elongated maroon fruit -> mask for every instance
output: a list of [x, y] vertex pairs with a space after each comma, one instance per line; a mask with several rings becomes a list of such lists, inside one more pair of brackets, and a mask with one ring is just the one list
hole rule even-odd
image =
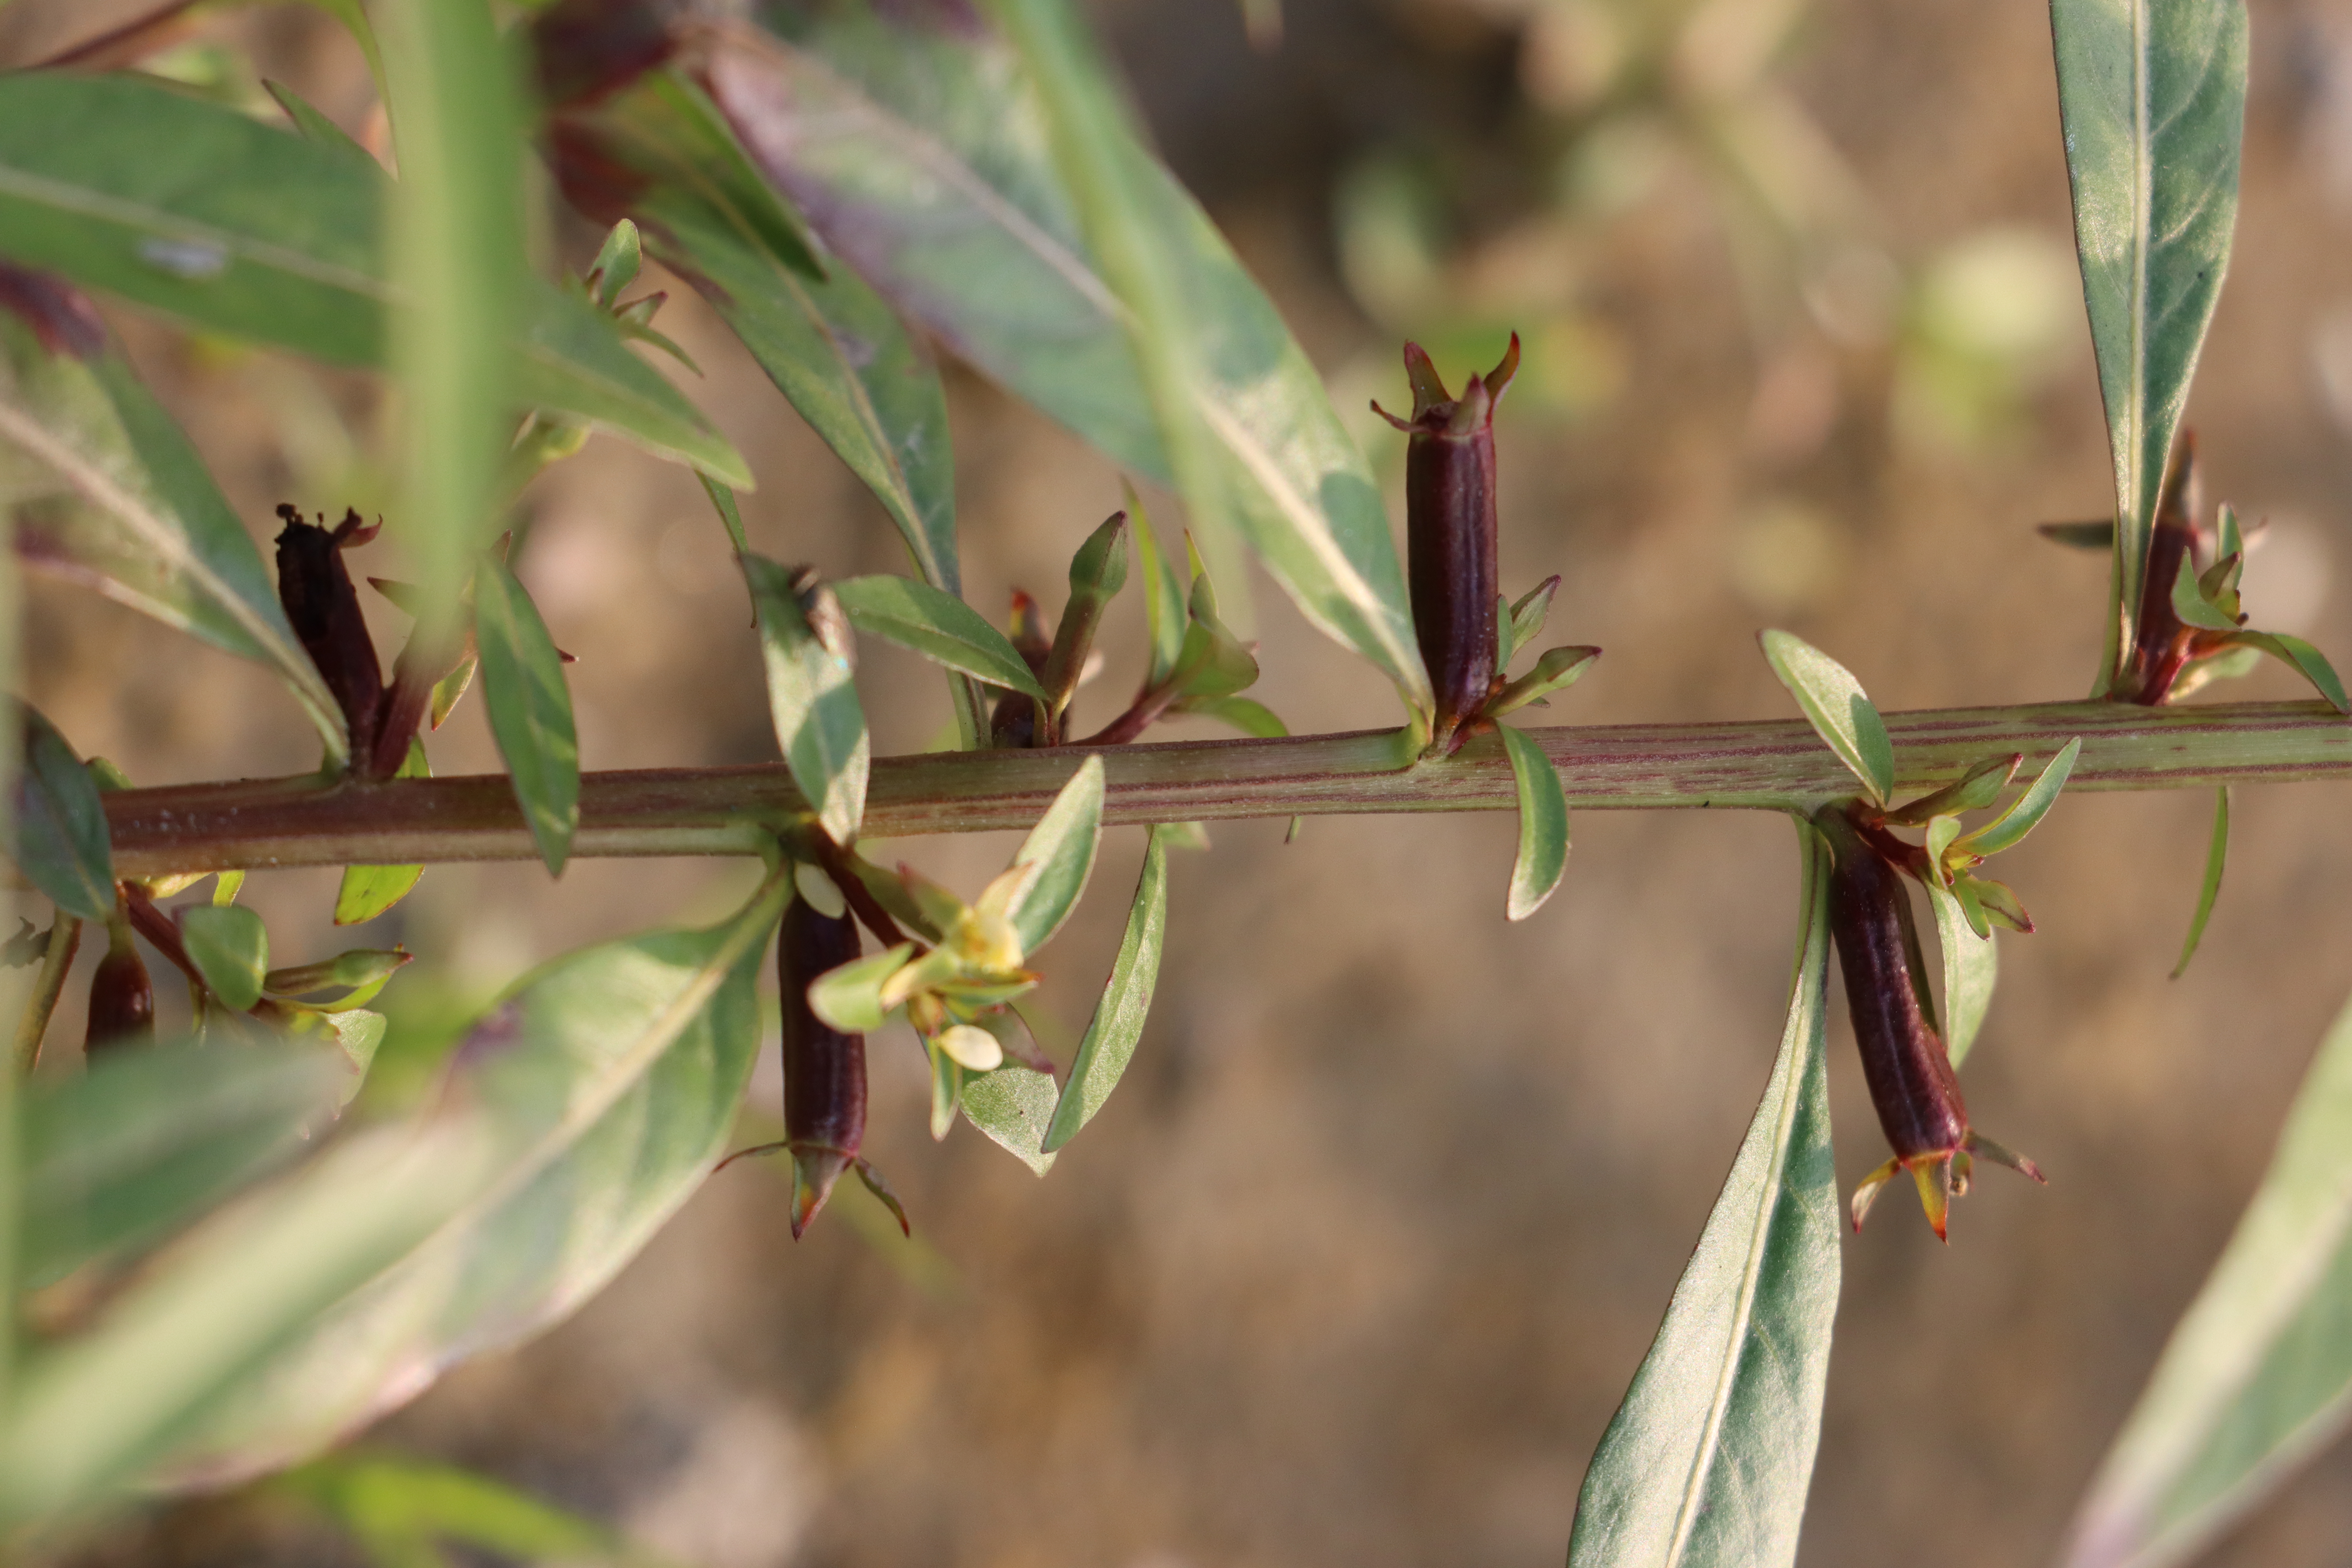
[[1490, 697], [1497, 659], [1496, 603], [1498, 595], [1496, 461], [1492, 426], [1494, 409], [1518, 367], [1519, 345], [1516, 333], [1501, 363], [1485, 377], [1472, 374], [1459, 399], [1450, 398], [1432, 362], [1417, 344], [1408, 343], [1403, 353], [1415, 402], [1409, 420], [1378, 411], [1410, 437], [1407, 462], [1408, 577], [1418, 644], [1434, 687], [1437, 706], [1432, 744], [1456, 747]]
[[1894, 1157], [1860, 1183], [1853, 1200], [1853, 1221], [1857, 1230], [1880, 1188], [1900, 1168], [1912, 1173], [1930, 1223], [1940, 1238], [1946, 1237], [1948, 1197], [1967, 1191], [1973, 1154], [1981, 1153], [2042, 1182], [2033, 1163], [1974, 1132], [1943, 1040], [1928, 1018], [1906, 890], [1896, 871], [1859, 833], [1846, 805], [1832, 804], [1812, 819], [1831, 843], [1834, 859], [1830, 897], [1831, 925], [1867, 1088]]
[[285, 524], [275, 542], [279, 596], [289, 621], [342, 710], [350, 729], [353, 756], [367, 757], [376, 734], [384, 689], [380, 663], [341, 551], [373, 537], [374, 528], [362, 526], [357, 511], [350, 511], [332, 531], [304, 521], [291, 505], [279, 505], [277, 512]]
[[2150, 536], [2131, 654], [2131, 669], [2137, 681], [2130, 700], [2146, 705], [2160, 704], [2168, 698], [2197, 640], [2195, 629], [2183, 625], [2173, 605], [2172, 592], [2183, 560], [2196, 566], [2197, 522], [2202, 507], [2194, 432], [2184, 430], [2179, 438], [2162, 486]]
[[839, 1032], [816, 1016], [807, 1002], [807, 987], [818, 975], [859, 957], [859, 940], [853, 917], [823, 915], [804, 899], [796, 899], [783, 918], [777, 951], [782, 997], [785, 1143], [793, 1163], [794, 1187], [791, 1225], [797, 1240], [828, 1198], [840, 1175], [857, 1161], [866, 1113], [866, 1048], [864, 1036]]
[[114, 1047], [152, 1044], [154, 999], [151, 976], [134, 946], [127, 922], [117, 921], [110, 931], [109, 951], [97, 966], [89, 989], [85, 1041], [85, 1053], [95, 1053]]

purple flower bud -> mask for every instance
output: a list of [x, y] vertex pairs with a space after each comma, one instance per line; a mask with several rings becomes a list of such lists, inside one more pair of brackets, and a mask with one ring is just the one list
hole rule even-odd
[[793, 1163], [794, 1188], [791, 1222], [793, 1235], [797, 1240], [824, 1204], [842, 1173], [856, 1163], [866, 1120], [866, 1094], [865, 1037], [836, 1031], [815, 1016], [806, 998], [810, 983], [826, 972], [859, 957], [860, 943], [852, 916], [826, 917], [803, 899], [796, 899], [783, 918], [777, 947], [782, 1017], [785, 1143]]
[[1407, 465], [1408, 577], [1418, 642], [1437, 697], [1432, 744], [1457, 747], [1489, 698], [1497, 664], [1496, 606], [1498, 592], [1496, 463], [1492, 427], [1493, 410], [1517, 369], [1520, 344], [1515, 333], [1501, 363], [1485, 377], [1473, 374], [1458, 399], [1449, 397], [1428, 355], [1416, 344], [1407, 343], [1403, 353], [1415, 400], [1411, 418], [1402, 419], [1373, 407], [1410, 437]]

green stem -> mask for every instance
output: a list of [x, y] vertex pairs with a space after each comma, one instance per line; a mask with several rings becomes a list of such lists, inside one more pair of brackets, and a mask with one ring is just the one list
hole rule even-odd
[[33, 994], [27, 998], [16, 1037], [13, 1054], [14, 1070], [20, 1076], [29, 1074], [37, 1064], [44, 1038], [79, 943], [82, 921], [59, 911], [55, 917], [45, 952], [41, 972]]
[[[1029, 827], [1085, 755], [1101, 754], [1108, 771], [1108, 824], [1199, 819], [1514, 809], [1517, 787], [1497, 736], [1477, 736], [1451, 759], [1397, 768], [1395, 731], [1304, 737], [902, 756], [874, 763], [864, 825], [868, 837]], [[325, 784], [305, 776], [129, 791], [106, 795], [117, 874], [132, 878], [226, 868], [534, 858], [537, 851], [502, 775]], [[2321, 702], [2161, 709], [2090, 702], [1886, 714], [1901, 797], [1941, 785], [1989, 756], [2024, 752], [2028, 772], [2078, 735], [2084, 744], [2069, 792], [2216, 787], [2225, 784], [2352, 778], [2352, 725]], [[1560, 772], [1571, 808], [1803, 810], [1853, 792], [1854, 781], [1803, 722], [1792, 721], [1528, 730]], [[781, 764], [586, 774], [574, 855], [600, 857], [753, 854], [802, 805]]]

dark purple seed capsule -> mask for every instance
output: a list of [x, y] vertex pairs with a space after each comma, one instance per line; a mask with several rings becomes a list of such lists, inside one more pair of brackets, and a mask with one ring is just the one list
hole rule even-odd
[[2032, 1162], [1972, 1130], [1945, 1043], [1929, 1020], [1921, 952], [1904, 886], [1885, 853], [1864, 837], [1889, 839], [1874, 818], [1859, 824], [1847, 805], [1823, 806], [1812, 818], [1833, 849], [1829, 917], [1867, 1086], [1894, 1157], [1862, 1181], [1853, 1198], [1852, 1216], [1857, 1231], [1879, 1190], [1899, 1170], [1912, 1174], [1929, 1221], [1940, 1239], [1946, 1236], [1948, 1197], [1967, 1192], [1975, 1155], [2011, 1166], [2040, 1184], [2044, 1178]]
[[793, 1163], [794, 1184], [791, 1226], [796, 1240], [824, 1205], [841, 1173], [857, 1161], [866, 1117], [866, 1055], [864, 1036], [839, 1032], [816, 1016], [807, 1002], [807, 985], [821, 974], [860, 956], [856, 923], [847, 913], [830, 918], [798, 898], [784, 915], [779, 938], [778, 958], [782, 1018], [785, 1142]]
[[118, 926], [92, 979], [89, 998], [85, 1048], [90, 1054], [111, 1048], [152, 1044], [154, 997], [149, 973], [134, 947], [127, 926]]
[[1431, 360], [1416, 343], [1403, 351], [1415, 400], [1411, 418], [1402, 420], [1375, 408], [1410, 437], [1407, 463], [1408, 569], [1411, 601], [1419, 647], [1433, 683], [1436, 703], [1433, 743], [1456, 747], [1490, 697], [1497, 659], [1496, 605], [1498, 594], [1496, 461], [1492, 426], [1493, 411], [1517, 368], [1519, 346], [1516, 333], [1503, 360], [1487, 376], [1472, 375], [1458, 400], [1448, 396]]
[[374, 535], [352, 510], [333, 531], [305, 521], [291, 505], [279, 505], [278, 514], [286, 524], [275, 542], [279, 597], [289, 622], [341, 710], [350, 727], [354, 756], [367, 756], [375, 737], [384, 691], [381, 666], [341, 552], [349, 544], [364, 542]]

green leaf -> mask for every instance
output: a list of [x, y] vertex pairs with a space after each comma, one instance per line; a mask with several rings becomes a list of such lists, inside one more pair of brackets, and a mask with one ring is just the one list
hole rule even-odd
[[1800, 824], [1804, 868], [1797, 960], [1784, 1037], [1765, 1094], [1651, 1350], [1596, 1451], [1582, 1487], [1570, 1553], [1570, 1567], [1771, 1568], [1792, 1563], [1816, 1449], [1840, 1271], [1840, 1218], [1829, 1119], [1823, 1026], [1827, 967], [1829, 872], [1827, 847]]
[[[513, 362], [508, 347], [520, 321], [526, 273], [520, 89], [486, 0], [442, 0], [434, 5], [394, 6], [383, 14], [386, 102], [399, 170], [389, 238], [391, 271], [395, 286], [415, 307], [394, 322], [390, 358], [405, 393], [403, 421], [404, 521], [425, 603], [436, 616], [457, 600], [468, 561], [488, 540], [492, 508], [511, 430]], [[503, 704], [498, 680], [488, 682], [493, 725], [542, 855], [554, 871], [568, 851], [569, 827], [550, 816], [540, 786], [555, 768], [545, 756], [517, 757], [533, 740], [509, 644]], [[499, 616], [497, 592], [478, 592], [478, 621], [491, 640]]]
[[1013, 857], [1013, 864], [1034, 864], [1039, 871], [1011, 906], [1010, 920], [1024, 954], [1034, 953], [1062, 927], [1076, 906], [1092, 869], [1099, 843], [1106, 785], [1103, 763], [1099, 756], [1087, 756], [1066, 783]]
[[1994, 993], [1998, 976], [1998, 942], [1989, 930], [1980, 935], [1972, 930], [1958, 894], [1937, 885], [1927, 889], [1936, 920], [1943, 975], [1942, 1032], [1950, 1063], [1957, 1068], [1970, 1050]]
[[339, 708], [288, 624], [256, 546], [193, 447], [110, 341], [93, 359], [47, 353], [15, 315], [0, 311], [0, 354], [6, 381], [0, 387], [0, 459], [11, 446], [21, 458], [0, 468], [16, 526], [16, 551], [28, 569], [69, 580], [233, 654], [273, 666], [292, 689], [338, 763], [347, 752], [346, 727]]
[[913, 942], [902, 942], [881, 953], [853, 961], [818, 976], [808, 987], [808, 1001], [819, 1018], [843, 1033], [862, 1034], [879, 1028], [891, 1008], [882, 1004], [881, 987], [908, 962], [916, 948]]
[[1239, 695], [1188, 701], [1178, 703], [1172, 711], [1213, 719], [1252, 737], [1268, 739], [1287, 737], [1289, 731], [1282, 720], [1258, 700]]
[[1874, 803], [1887, 804], [1894, 787], [1894, 753], [1882, 721], [1855, 677], [1830, 657], [1786, 631], [1768, 630], [1761, 634], [1760, 644], [1776, 676], [1795, 698], [1814, 731], [1864, 785]]
[[[803, 29], [799, 40], [719, 47], [709, 62], [712, 91], [754, 156], [869, 282], [969, 362], [1089, 440], [1124, 467], [1163, 485], [1179, 479], [1130, 332], [1156, 327], [1138, 319], [1089, 246], [1077, 205], [1055, 163], [1043, 97], [1002, 40], [974, 29], [887, 22], [864, 6], [767, 16], [771, 24]], [[1403, 578], [1376, 483], [1302, 351], [1198, 206], [1117, 118], [1094, 129], [1118, 141], [1109, 156], [1134, 227], [1129, 239], [1166, 272], [1198, 339], [1184, 356], [1195, 420], [1207, 431], [1221, 494], [1243, 533], [1311, 623], [1381, 667], [1415, 706], [1429, 705], [1429, 685], [1413, 640]]]
[[2339, 713], [2352, 714], [2352, 699], [2347, 699], [2345, 689], [2326, 658], [2308, 641], [2284, 634], [2241, 631], [2229, 639], [2236, 646], [2256, 648], [2287, 664], [2305, 678]]
[[1058, 1156], [1042, 1148], [1056, 1107], [1056, 1088], [1052, 1076], [1011, 1063], [978, 1076], [955, 1068], [961, 1078], [960, 1102], [966, 1118], [989, 1138], [1022, 1160], [1036, 1175], [1044, 1176]]
[[[383, 365], [387, 310], [402, 299], [386, 280], [383, 212], [394, 184], [373, 163], [264, 124], [238, 112], [133, 77], [18, 71], [0, 79], [0, 253], [224, 334], [291, 349], [339, 364]], [[744, 489], [752, 483], [742, 459], [676, 389], [630, 352], [614, 321], [579, 296], [535, 279], [523, 289], [513, 389], [519, 399], [598, 425]]]
[[262, 85], [289, 118], [292, 126], [305, 140], [374, 165], [375, 159], [363, 146], [345, 132], [338, 123], [282, 82], [266, 79]]
[[1558, 888], [1570, 854], [1569, 808], [1564, 789], [1549, 758], [1532, 736], [1504, 725], [1499, 729], [1516, 782], [1519, 826], [1518, 842], [1507, 903], [1507, 917], [1513, 921], [1525, 920], [1536, 912]]
[[1977, 763], [1955, 782], [1885, 813], [1886, 823], [1916, 826], [1937, 816], [1990, 807], [2022, 762], [2022, 754], [2014, 753]]
[[22, 761], [15, 781], [15, 809], [7, 815], [8, 855], [26, 879], [67, 914], [99, 921], [111, 919], [116, 910], [115, 880], [110, 858], [110, 837], [99, 787], [61, 734], [36, 709], [0, 697], [0, 715], [13, 716], [23, 741]]
[[2200, 894], [2179, 961], [2169, 976], [2177, 980], [2184, 973], [2200, 942], [2216, 901], [2223, 876], [2228, 848], [2231, 802], [2230, 786], [2224, 785], [2217, 790], [2215, 813]]
[[601, 307], [611, 311], [618, 306], [620, 294], [637, 278], [642, 265], [643, 239], [636, 224], [625, 217], [614, 223], [586, 276], [591, 284], [591, 298]]
[[2226, 272], [2236, 211], [2248, 58], [2246, 10], [2238, 0], [2052, 0], [2051, 15], [2077, 245], [2114, 463], [2118, 526], [2103, 683], [2117, 680], [2133, 635], [2159, 491], [2203, 339]]
[[2072, 548], [2109, 552], [2114, 548], [2116, 527], [2112, 519], [2086, 521], [2046, 522], [2036, 525], [2036, 531], [2053, 542]]
[[173, 1485], [250, 1474], [299, 1458], [416, 1394], [455, 1363], [520, 1342], [559, 1320], [603, 1287], [684, 1203], [724, 1152], [760, 1041], [756, 985], [767, 941], [791, 892], [788, 873], [777, 869], [739, 913], [709, 930], [656, 931], [575, 951], [536, 971], [480, 1021], [453, 1056], [450, 1101], [468, 1105], [488, 1127], [495, 1153], [488, 1179], [465, 1207], [380, 1268], [360, 1291], [275, 1345], [267, 1365], [174, 1454], [164, 1480]]
[[1127, 510], [1134, 522], [1140, 562], [1150, 658], [1145, 689], [1157, 689], [1174, 671], [1181, 658], [1189, 624], [1186, 588], [1162, 553], [1143, 503], [1129, 485], [1126, 490]]
[[2352, 1406], [2352, 1338], [2344, 1329], [2352, 1303], [2352, 1007], [2332, 1025], [2289, 1113], [2273, 1161], [2211, 1274], [2175, 1329], [2149, 1381], [2106, 1457], [2078, 1513], [2066, 1568], [2153, 1568], [2189, 1562], [2337, 1434]]
[[1571, 686], [1588, 670], [1602, 650], [1587, 645], [1548, 649], [1529, 673], [1510, 682], [1488, 702], [1485, 710], [1487, 717], [1499, 717]]
[[1139, 1043], [1155, 990], [1164, 941], [1167, 908], [1166, 858], [1169, 849], [1187, 842], [1185, 829], [1198, 825], [1156, 825], [1150, 832], [1143, 866], [1115, 962], [1055, 1104], [1041, 1147], [1049, 1155], [1063, 1146], [1097, 1113], [1125, 1071]]
[[1189, 606], [1189, 622], [1171, 683], [1189, 702], [1201, 703], [1230, 696], [1255, 684], [1260, 671], [1253, 652], [1218, 618], [1213, 587], [1204, 572], [1194, 577]]
[[28, 1080], [22, 1108], [24, 1218], [18, 1263], [24, 1286], [37, 1289], [97, 1259], [124, 1256], [203, 1213], [302, 1150], [304, 1133], [332, 1111], [346, 1076], [331, 1052], [241, 1045], [231, 1047], [173, 1045], [93, 1057], [83, 1073]]
[[1045, 700], [1046, 694], [1010, 640], [961, 600], [929, 585], [900, 576], [885, 574], [845, 579], [834, 586], [856, 631], [897, 643], [953, 670]]
[[[462, 1112], [432, 1125], [393, 1127], [339, 1144], [292, 1175], [213, 1216], [173, 1253], [170, 1262], [111, 1303], [94, 1328], [52, 1343], [25, 1363], [15, 1401], [0, 1422], [0, 1527], [26, 1527], [92, 1510], [147, 1478], [159, 1458], [211, 1422], [264, 1370], [349, 1313], [348, 1299], [428, 1238], [481, 1186], [484, 1148]], [[345, 1332], [332, 1343], [347, 1372], [370, 1362], [378, 1351]], [[321, 1444], [348, 1424], [353, 1412], [338, 1406], [309, 1437]], [[427, 1363], [411, 1361], [400, 1370], [413, 1379]]]
[[338, 1011], [362, 1005], [379, 993], [393, 975], [414, 957], [404, 950], [349, 950], [328, 960], [268, 971], [262, 989], [272, 996], [297, 997], [333, 989], [344, 989], [348, 994], [331, 1007], [320, 1007], [319, 1011]]
[[2054, 805], [2081, 753], [2081, 737], [2074, 737], [2053, 757], [2033, 782], [2001, 816], [1987, 826], [1956, 840], [1958, 848], [1988, 858], [2010, 847], [2024, 838]]
[[186, 907], [176, 911], [184, 943], [209, 989], [225, 1006], [240, 1012], [251, 1009], [260, 998], [268, 968], [268, 941], [262, 917], [242, 905], [205, 905]]
[[1550, 606], [1562, 581], [1556, 574], [1537, 585], [1510, 606], [1504, 617], [1496, 668], [1505, 669], [1517, 654], [1539, 636], [1548, 620]]
[[1040, 680], [1051, 698], [1051, 706], [1056, 716], [1066, 710], [1081, 678], [1102, 616], [1127, 581], [1127, 514], [1116, 513], [1093, 531], [1075, 554], [1067, 575], [1068, 595]]
[[2183, 552], [2170, 589], [2171, 602], [2174, 613], [2184, 625], [2205, 629], [2232, 632], [2239, 629], [2239, 621], [2207, 598], [2190, 554]]
[[[423, 865], [403, 866], [354, 865], [347, 868], [340, 883], [333, 910], [333, 924], [341, 926], [361, 923], [374, 919], [396, 904], [412, 890], [423, 875]], [[431, 771], [421, 739], [412, 738], [407, 756], [394, 776], [400, 778], [430, 777]]]
[[855, 650], [840, 603], [811, 567], [794, 573], [754, 554], [740, 557], [755, 609], [767, 676], [771, 715], [779, 747], [797, 786], [836, 846], [854, 844], [862, 817], [870, 769], [870, 740], [854, 683]]
[[303, 1501], [327, 1515], [355, 1538], [379, 1564], [433, 1562], [436, 1542], [459, 1543], [523, 1561], [653, 1568], [665, 1561], [590, 1518], [563, 1510], [486, 1476], [445, 1464], [383, 1455], [344, 1453], [315, 1460], [271, 1481], [268, 1492]]
[[561, 655], [530, 596], [503, 562], [488, 552], [478, 559], [475, 572], [475, 631], [489, 721], [517, 799], [551, 876], [562, 873], [578, 822], [580, 777], [577, 739]]

